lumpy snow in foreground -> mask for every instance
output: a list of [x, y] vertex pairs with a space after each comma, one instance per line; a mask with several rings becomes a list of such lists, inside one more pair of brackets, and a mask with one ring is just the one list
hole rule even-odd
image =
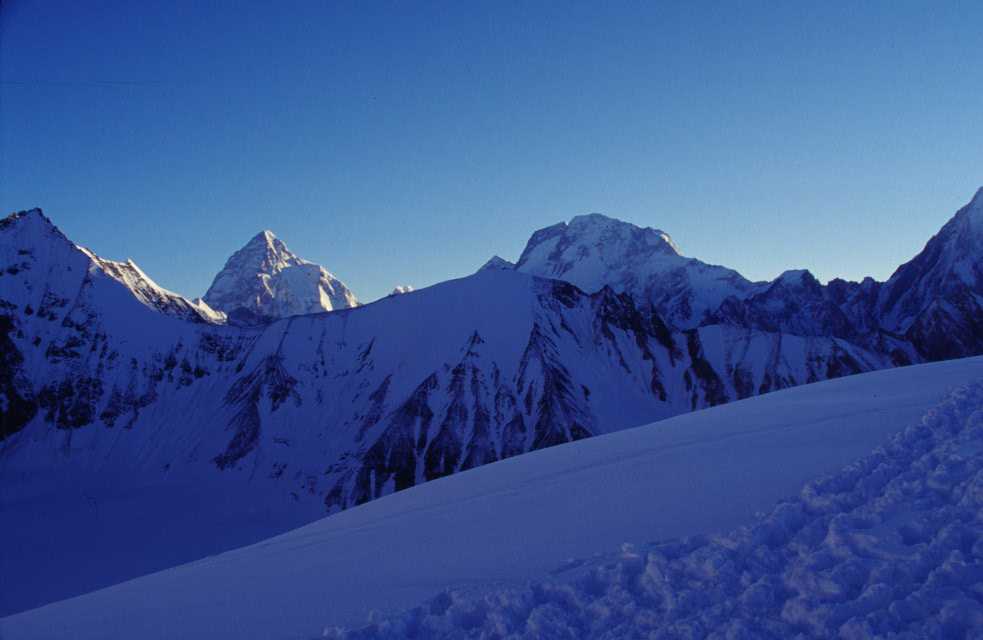
[[418, 607], [357, 630], [325, 629], [325, 637], [341, 639], [398, 638], [777, 638], [983, 638], [983, 382], [956, 389], [949, 398], [877, 450], [841, 471], [808, 484], [795, 499], [782, 502], [754, 524], [720, 536], [697, 536], [637, 547], [625, 545], [617, 555], [581, 567], [571, 562], [572, 579], [560, 576], [524, 586], [481, 593], [448, 591]]

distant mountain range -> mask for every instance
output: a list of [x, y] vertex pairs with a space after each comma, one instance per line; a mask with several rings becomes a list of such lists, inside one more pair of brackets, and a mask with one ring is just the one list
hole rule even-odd
[[202, 300], [191, 300], [163, 289], [131, 262], [111, 262], [73, 243], [38, 209], [13, 214], [0, 222], [0, 471], [31, 475], [50, 469], [74, 469], [73, 482], [82, 483], [93, 469], [147, 482], [227, 473], [242, 479], [241, 491], [276, 495], [332, 512], [443, 476], [522, 453], [786, 387], [887, 367], [983, 353], [983, 190], [886, 282], [819, 282], [806, 271], [789, 271], [770, 283], [751, 283], [735, 271], [684, 257], [666, 233], [593, 214], [535, 232], [515, 265], [496, 256], [472, 276], [360, 305], [350, 290], [324, 268], [296, 257], [270, 232], [262, 232], [229, 259]]
[[891, 354], [898, 363], [958, 357], [983, 351], [983, 314], [980, 307], [983, 290], [983, 189], [938, 232], [915, 259], [899, 267], [886, 283], [867, 278], [859, 283], [836, 279], [824, 286], [807, 270], [789, 270], [771, 282], [750, 282], [733, 270], [683, 257], [667, 233], [637, 226], [594, 213], [535, 232], [514, 268], [533, 275], [564, 279], [589, 292], [608, 286], [631, 295], [641, 308], [657, 314], [670, 325], [682, 329], [713, 325], [727, 325], [783, 334], [842, 338], [872, 350]]

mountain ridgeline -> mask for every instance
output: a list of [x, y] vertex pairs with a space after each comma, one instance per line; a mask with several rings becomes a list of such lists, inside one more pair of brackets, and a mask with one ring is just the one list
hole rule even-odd
[[983, 189], [938, 232], [914, 259], [898, 268], [887, 283], [867, 278], [858, 283], [836, 279], [823, 286], [808, 270], [789, 270], [771, 282], [751, 282], [732, 270], [683, 256], [667, 234], [657, 230], [642, 228], [594, 213], [535, 232], [514, 268], [529, 274], [565, 279], [590, 292], [606, 285], [630, 294], [641, 308], [658, 315], [679, 329], [718, 324], [787, 335], [837, 337], [874, 351], [890, 354], [898, 363], [951, 358], [983, 353]]
[[667, 234], [593, 214], [535, 232], [516, 264], [495, 257], [474, 275], [360, 306], [345, 285], [321, 267], [297, 258], [268, 231], [259, 235], [231, 258], [203, 299], [193, 301], [160, 288], [132, 262], [110, 262], [72, 243], [38, 209], [14, 214], [0, 221], [0, 459], [6, 472], [33, 473], [55, 466], [147, 475], [239, 474], [248, 483], [268, 483], [288, 499], [322, 504], [329, 513], [423, 482], [515, 455], [786, 387], [897, 365], [983, 353], [983, 190], [886, 282], [819, 282], [806, 271], [789, 271], [770, 283], [752, 283], [732, 270], [683, 257]]

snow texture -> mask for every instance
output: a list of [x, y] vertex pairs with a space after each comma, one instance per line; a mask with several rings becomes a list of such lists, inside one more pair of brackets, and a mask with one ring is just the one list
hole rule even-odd
[[[0, 636], [7, 640], [42, 638], [191, 638], [228, 639], [317, 637], [325, 627], [362, 627], [373, 609], [390, 616], [428, 600], [428, 606], [391, 618], [379, 615], [363, 635], [396, 637], [418, 624], [419, 636], [467, 637], [494, 628], [540, 637], [586, 637], [595, 624], [625, 631], [673, 623], [682, 637], [687, 624], [710, 626], [726, 615], [774, 619], [808, 638], [816, 628], [848, 613], [868, 585], [888, 582], [902, 603], [912, 594], [946, 599], [949, 613], [935, 615], [940, 624], [971, 625], [972, 583], [946, 583], [971, 577], [979, 557], [979, 521], [980, 417], [965, 417], [981, 399], [976, 386], [956, 396], [894, 444], [837, 474], [925, 414], [954, 387], [969, 385], [983, 377], [983, 358], [971, 358], [859, 375], [785, 390], [615, 433], [529, 453], [424, 484], [356, 507], [269, 540], [0, 620]], [[704, 535], [743, 526], [817, 477], [834, 473], [750, 528], [720, 539]], [[968, 568], [939, 569], [936, 578], [925, 578], [953, 557], [946, 545], [957, 545]], [[885, 574], [878, 561], [908, 563], [911, 573]], [[628, 557], [611, 559], [608, 554], [626, 540], [639, 545]], [[809, 614], [786, 621], [786, 600]], [[937, 470], [929, 473], [914, 465], [918, 459]], [[651, 540], [678, 540], [672, 544], [646, 545]], [[732, 608], [715, 610], [711, 597]]]
[[839, 472], [809, 483], [796, 498], [782, 502], [752, 525], [722, 536], [696, 536], [637, 547], [628, 543], [608, 562], [595, 562], [573, 580], [549, 579], [520, 588], [500, 589], [476, 596], [464, 591], [448, 591], [403, 614], [375, 622], [359, 630], [327, 629], [323, 636], [340, 640], [415, 638], [711, 638], [716, 639], [865, 638], [983, 638], [983, 383], [977, 382], [954, 391], [949, 398], [877, 450]]

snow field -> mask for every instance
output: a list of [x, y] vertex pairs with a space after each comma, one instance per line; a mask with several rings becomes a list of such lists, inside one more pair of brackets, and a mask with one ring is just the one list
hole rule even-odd
[[557, 578], [480, 594], [449, 590], [418, 607], [354, 630], [326, 629], [323, 636], [337, 640], [408, 638], [710, 638], [716, 640], [819, 638], [971, 639], [983, 637], [983, 381], [963, 387], [883, 446], [839, 472], [807, 484], [796, 498], [784, 501], [755, 523], [722, 536], [694, 536], [638, 548], [625, 544], [620, 553], [583, 571], [572, 580]]

